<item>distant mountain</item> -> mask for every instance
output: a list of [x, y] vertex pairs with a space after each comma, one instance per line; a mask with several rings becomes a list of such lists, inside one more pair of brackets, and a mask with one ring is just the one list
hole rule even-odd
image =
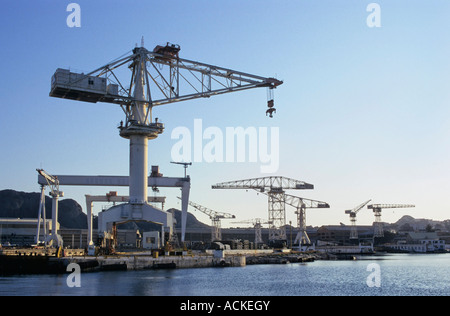
[[[40, 201], [40, 193], [29, 193], [12, 190], [2, 190], [0, 193], [0, 217], [5, 218], [37, 218]], [[61, 199], [58, 204], [58, 219], [61, 228], [76, 229], [87, 229], [87, 214], [83, 213], [82, 208], [74, 199]], [[137, 228], [143, 231], [160, 229], [158, 225], [152, 223], [142, 222], [130, 222], [120, 226], [124, 229], [133, 229]], [[194, 215], [188, 213], [186, 226], [189, 228], [208, 228], [211, 227], [197, 220]], [[46, 218], [51, 220], [52, 214], [52, 201], [50, 197], [46, 196], [45, 200]], [[173, 209], [176, 221], [177, 221], [176, 227], [181, 229], [181, 211]], [[94, 217], [94, 228], [97, 228], [97, 222]]]
[[450, 228], [450, 220], [442, 221], [438, 221], [430, 219], [418, 219], [411, 217], [413, 216], [405, 215], [397, 221], [397, 222], [390, 224], [400, 230], [413, 231], [423, 231], [427, 229], [427, 227], [436, 230], [446, 230]]
[[[40, 193], [29, 193], [11, 190], [2, 190], [0, 193], [0, 217], [7, 218], [37, 218], [39, 209], [40, 199]], [[69, 199], [64, 199], [59, 201], [58, 206], [58, 220], [61, 228], [87, 228], [87, 215], [82, 212], [82, 208], [75, 200]], [[52, 214], [52, 202], [50, 197], [46, 196], [45, 200], [46, 218], [51, 220]]]

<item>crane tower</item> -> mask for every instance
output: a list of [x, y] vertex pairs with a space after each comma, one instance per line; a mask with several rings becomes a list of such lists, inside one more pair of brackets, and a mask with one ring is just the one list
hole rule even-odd
[[383, 225], [381, 221], [381, 213], [382, 209], [391, 208], [410, 208], [415, 207], [415, 205], [405, 204], [374, 204], [366, 206], [368, 209], [372, 209], [374, 213], [375, 218], [374, 229], [374, 237], [384, 237], [384, 234]]
[[284, 242], [287, 240], [285, 224], [286, 226], [285, 205], [285, 190], [314, 189], [313, 185], [301, 181], [279, 176], [272, 176], [270, 177], [266, 177], [242, 180], [219, 183], [211, 187], [214, 189], [253, 189], [265, 194], [267, 190], [268, 202], [269, 239], [269, 242], [275, 243]]
[[[145, 220], [160, 223], [171, 232], [172, 222], [172, 214], [152, 208], [147, 202], [148, 176], [148, 141], [157, 138], [164, 130], [164, 126], [152, 113], [152, 107], [199, 98], [207, 98], [216, 95], [256, 88], [265, 87], [271, 91], [284, 82], [273, 78], [267, 78], [200, 62], [179, 58], [180, 46], [167, 43], [166, 47], [157, 45], [152, 52], [142, 46], [133, 49], [130, 53], [86, 74], [75, 73], [65, 69], [57, 69], [52, 78], [50, 96], [92, 103], [102, 102], [119, 105], [125, 115], [125, 122], [120, 122], [119, 131], [120, 136], [129, 140], [129, 202], [119, 207], [113, 207], [99, 215], [99, 230], [106, 229], [108, 223], [132, 220]], [[182, 231], [185, 231], [189, 193], [188, 189], [182, 197]], [[130, 68], [131, 78], [118, 78], [124, 73], [123, 68]], [[270, 115], [274, 111], [272, 99], [268, 99], [268, 104]], [[190, 182], [189, 178], [184, 177], [183, 181]], [[184, 232], [181, 239], [184, 241]]]

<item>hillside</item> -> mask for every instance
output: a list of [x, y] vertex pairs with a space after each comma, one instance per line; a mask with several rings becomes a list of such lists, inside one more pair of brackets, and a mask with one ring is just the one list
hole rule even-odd
[[[5, 218], [37, 218], [40, 201], [40, 193], [30, 193], [11, 190], [2, 190], [0, 193], [0, 217]], [[58, 219], [61, 228], [78, 229], [87, 229], [87, 215], [83, 211], [81, 206], [74, 199], [63, 199], [59, 201], [58, 214]], [[132, 229], [138, 227], [144, 231], [157, 229], [155, 224], [142, 222], [136, 223], [131, 222], [120, 226], [125, 229]], [[194, 215], [188, 213], [187, 220], [187, 228], [209, 228], [209, 226], [197, 220]], [[45, 202], [46, 214], [46, 219], [51, 219], [52, 214], [52, 202], [50, 197], [46, 196]], [[181, 211], [174, 209], [175, 218], [177, 222], [176, 228], [181, 228]], [[94, 217], [94, 229], [98, 226]]]
[[427, 227], [436, 230], [450, 230], [450, 221], [448, 220], [442, 221], [438, 221], [430, 219], [424, 219], [422, 218], [418, 219], [411, 217], [413, 216], [405, 215], [390, 226], [394, 226], [396, 229], [410, 231], [423, 231], [427, 229]]

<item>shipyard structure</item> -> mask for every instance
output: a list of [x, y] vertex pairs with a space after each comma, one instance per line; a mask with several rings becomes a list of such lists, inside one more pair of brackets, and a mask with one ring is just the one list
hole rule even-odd
[[[294, 253], [296, 257], [283, 258], [281, 262], [303, 261], [336, 254], [373, 254], [375, 242], [385, 237], [381, 215], [382, 209], [396, 207], [415, 207], [412, 205], [363, 204], [345, 213], [350, 215], [351, 225], [347, 227], [308, 227], [306, 221], [307, 209], [331, 208], [328, 203], [300, 197], [296, 192], [315, 189], [313, 184], [282, 176], [272, 176], [223, 182], [211, 185], [211, 190], [238, 190], [255, 191], [267, 197], [268, 207], [259, 218], [245, 219], [190, 200], [191, 180], [185, 169], [192, 163], [185, 161], [171, 162], [185, 166], [184, 177], [166, 177], [154, 164], [149, 171], [149, 142], [164, 132], [165, 127], [161, 120], [153, 115], [153, 107], [257, 88], [267, 88], [266, 117], [272, 118], [275, 112], [273, 91], [284, 82], [273, 78], [260, 76], [178, 57], [181, 47], [169, 43], [147, 51], [142, 40], [141, 47], [135, 47], [130, 53], [86, 74], [59, 68], [51, 78], [50, 97], [90, 103], [104, 102], [120, 108], [126, 117], [118, 124], [119, 136], [129, 142], [129, 175], [92, 175], [54, 174], [38, 168], [37, 182], [41, 190], [35, 219], [2, 219], [1, 226], [0, 273], [20, 273], [28, 271], [62, 272], [71, 263], [76, 263], [83, 269], [101, 270], [220, 266], [244, 266], [250, 256], [265, 256], [277, 253]], [[63, 186], [128, 187], [128, 195], [120, 196], [114, 191], [96, 196], [86, 195], [87, 229], [69, 229], [59, 226], [59, 198], [64, 197]], [[181, 210], [164, 210], [164, 196], [149, 196], [149, 189], [157, 193], [158, 188], [174, 188], [181, 203]], [[375, 214], [375, 224], [368, 229], [356, 225], [356, 213], [367, 205]], [[188, 226], [188, 207], [207, 214], [211, 221], [210, 225]], [[443, 251], [446, 245], [432, 234], [418, 242], [428, 246], [419, 249]], [[114, 205], [93, 216], [93, 207], [96, 202], [110, 202]], [[292, 209], [296, 215], [296, 223], [286, 223], [286, 208]], [[51, 198], [51, 218], [46, 218], [46, 192]], [[222, 220], [234, 220], [232, 228], [221, 228]], [[150, 223], [150, 226], [135, 225], [130, 227], [129, 223]]]

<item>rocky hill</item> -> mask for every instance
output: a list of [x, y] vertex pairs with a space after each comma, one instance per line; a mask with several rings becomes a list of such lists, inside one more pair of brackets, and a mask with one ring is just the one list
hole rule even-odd
[[450, 230], [450, 220], [440, 221], [429, 219], [424, 219], [422, 218], [418, 219], [411, 217], [413, 216], [405, 215], [396, 222], [390, 225], [398, 230], [409, 231], [424, 231], [428, 229], [435, 230]]
[[[5, 218], [37, 218], [40, 201], [40, 193], [30, 193], [11, 190], [0, 190], [0, 217]], [[58, 214], [58, 219], [61, 228], [83, 229], [87, 229], [87, 215], [83, 211], [81, 206], [74, 199], [63, 199], [59, 201]], [[138, 227], [144, 231], [156, 229], [155, 224], [149, 223], [137, 223], [129, 222], [121, 228], [132, 229]], [[188, 213], [187, 220], [187, 227], [192, 228], [208, 228], [209, 226], [197, 220], [194, 215]], [[52, 202], [50, 197], [46, 196], [45, 202], [46, 214], [46, 219], [51, 219], [52, 214]], [[174, 209], [174, 213], [177, 224], [177, 228], [181, 228], [181, 211]], [[97, 228], [97, 221], [94, 217], [94, 228]]]

